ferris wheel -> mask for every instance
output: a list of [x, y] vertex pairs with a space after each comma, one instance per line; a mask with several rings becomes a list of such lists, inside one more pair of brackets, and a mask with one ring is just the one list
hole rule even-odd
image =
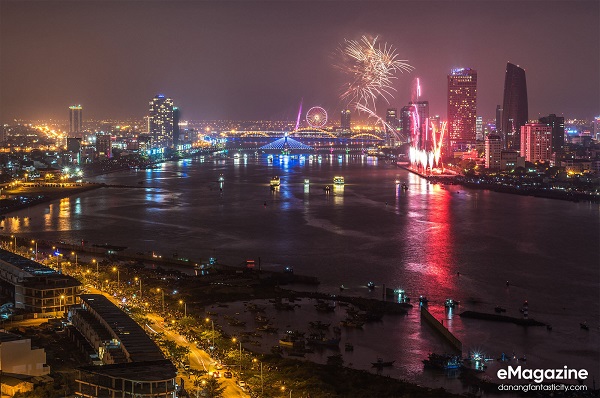
[[327, 122], [327, 112], [321, 107], [317, 106], [309, 109], [306, 115], [306, 121], [310, 127], [315, 128], [320, 128], [324, 127]]

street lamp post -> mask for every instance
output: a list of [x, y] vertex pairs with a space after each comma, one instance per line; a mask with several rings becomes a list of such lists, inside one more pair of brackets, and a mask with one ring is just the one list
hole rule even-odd
[[[70, 252], [72, 253], [70, 254], [75, 256], [75, 271], [77, 274], [78, 266], [78, 254], [75, 252]], [[36, 257], [37, 255], [37, 245], [36, 247]], [[37, 256], [36, 259], [37, 261]]]
[[16, 236], [12, 235], [11, 234], [11, 239], [13, 239], [15, 240], [10, 242], [13, 243], [13, 252], [15, 252], [16, 254], [17, 249], [16, 251], [17, 242], [16, 244], [17, 239]]
[[164, 289], [158, 288], [157, 287], [157, 291], [161, 292], [162, 294], [162, 312], [164, 315], [165, 309], [164, 292]]
[[235, 338], [234, 338], [231, 340], [235, 343], [237, 340], [239, 343], [239, 363], [240, 373], [241, 375], [242, 365], [242, 347], [241, 340], [239, 340]]
[[92, 259], [92, 263], [95, 264], [96, 264], [96, 286], [97, 288], [100, 282], [99, 275], [99, 265], [96, 259]]
[[32, 244], [35, 244], [35, 260], [37, 263], [38, 259], [38, 244], [36, 240], [31, 240]]
[[260, 363], [260, 369], [261, 387], [261, 396], [264, 396], [264, 390], [263, 373], [263, 365], [262, 361], [260, 361], [257, 359], [252, 360], [255, 362], [259, 361], [258, 362]]
[[[63, 295], [60, 296], [59, 308], [59, 312], [63, 312], [61, 311], [62, 309], [62, 305], [63, 301], [65, 298], [65, 296]], [[62, 318], [62, 315], [61, 316]]]
[[183, 304], [184, 306], [184, 318], [187, 317], [187, 303], [182, 300], [179, 300], [179, 304]]
[[142, 297], [142, 282], [141, 277], [135, 277], [134, 279], [135, 281], [139, 281], [139, 290], [140, 300]]
[[119, 271], [118, 267], [113, 267], [113, 272], [117, 272], [118, 281], [117, 285], [117, 289], [121, 288], [120, 287], [120, 269]]
[[214, 350], [215, 341], [214, 326], [214, 321], [208, 318], [206, 318], [205, 321], [208, 322], [210, 320], [212, 328], [211, 338], [211, 342]]

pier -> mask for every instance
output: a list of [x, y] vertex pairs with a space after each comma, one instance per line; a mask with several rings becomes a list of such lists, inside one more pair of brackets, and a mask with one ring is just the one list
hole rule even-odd
[[455, 336], [439, 321], [431, 314], [425, 306], [421, 306], [421, 319], [426, 321], [430, 325], [449, 343], [459, 352], [462, 353], [462, 342]]

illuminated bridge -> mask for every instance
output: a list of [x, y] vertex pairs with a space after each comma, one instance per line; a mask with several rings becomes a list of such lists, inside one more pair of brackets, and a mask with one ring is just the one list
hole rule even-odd
[[334, 132], [318, 129], [301, 129], [290, 132], [276, 131], [237, 131], [223, 133], [227, 138], [227, 148], [231, 150], [250, 151], [271, 151], [278, 152], [282, 150], [286, 141], [289, 149], [296, 152], [305, 151], [364, 151], [382, 145], [384, 141], [381, 133], [377, 131], [361, 132]]

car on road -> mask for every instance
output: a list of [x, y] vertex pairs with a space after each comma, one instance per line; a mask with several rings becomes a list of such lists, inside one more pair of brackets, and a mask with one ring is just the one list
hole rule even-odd
[[223, 375], [226, 378], [232, 378], [232, 372], [228, 371], [225, 371]]
[[217, 363], [215, 366], [217, 370], [221, 370], [223, 369], [223, 365], [221, 363]]
[[246, 387], [246, 385], [245, 381], [241, 380], [239, 380], [236, 382], [239, 387], [244, 388]]
[[216, 371], [214, 372], [213, 372], [212, 376], [215, 378], [220, 378], [221, 376], [220, 372]]

